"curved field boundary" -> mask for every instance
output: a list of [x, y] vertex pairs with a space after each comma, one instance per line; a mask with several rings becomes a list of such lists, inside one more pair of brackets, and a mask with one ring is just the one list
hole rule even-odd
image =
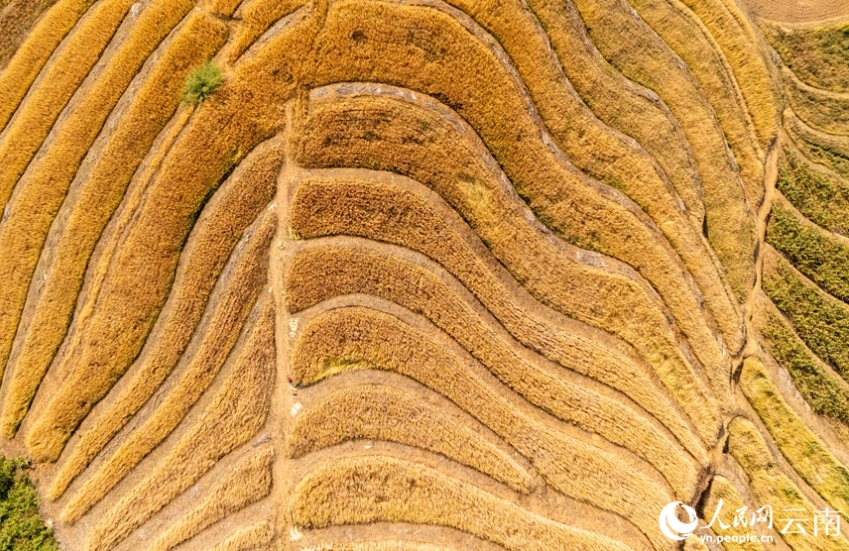
[[[617, 0], [577, 0], [575, 4], [591, 31], [590, 36], [605, 57], [627, 77], [655, 91], [668, 106], [679, 122], [692, 149], [703, 186], [706, 214], [707, 237], [725, 268], [730, 284], [741, 302], [755, 281], [754, 255], [756, 239], [753, 216], [732, 156], [713, 110], [687, 68], [651, 28], [627, 9]], [[620, 47], [627, 42], [628, 48]]]
[[849, 134], [849, 93], [840, 93], [813, 87], [803, 82], [788, 68], [782, 66], [781, 73], [785, 92], [789, 100], [790, 106], [798, 118], [811, 127], [829, 134], [845, 135]]
[[796, 146], [802, 151], [809, 160], [825, 165], [845, 177], [849, 177], [849, 136], [830, 134], [820, 131], [809, 126], [796, 116], [790, 109], [786, 109], [784, 115], [784, 125]]
[[[709, 518], [718, 509], [722, 499], [722, 511], [737, 511], [744, 507], [748, 507], [752, 510], [758, 509], [761, 505], [746, 502], [732, 483], [726, 478], [720, 475], [716, 475], [712, 479], [710, 484], [701, 503], [700, 511], [703, 518]], [[724, 541], [722, 547], [726, 551], [764, 551], [763, 547], [759, 541], [741, 543], [730, 541]], [[736, 526], [732, 525], [722, 531], [722, 535], [743, 536], [755, 530], [759, 535], [767, 535], [768, 531], [762, 527], [754, 526]]]
[[[293, 351], [292, 379], [303, 384], [311, 384], [339, 372], [354, 369], [385, 369], [406, 375], [449, 398], [503, 438], [530, 461], [552, 488], [563, 494], [619, 515], [629, 520], [654, 543], [666, 544], [656, 534], [656, 519], [646, 511], [670, 501], [670, 493], [643, 472], [644, 468], [624, 457], [622, 453], [590, 442], [589, 436], [562, 423], [555, 423], [512, 392], [499, 392], [503, 387], [478, 365], [469, 366], [469, 356], [455, 356], [456, 352], [443, 351], [417, 330], [391, 315], [363, 307], [329, 309], [306, 323]], [[391, 350], [405, 351], [404, 356], [392, 355]], [[648, 502], [654, 504], [646, 507], [637, 506]], [[347, 335], [359, 335], [356, 341]]]
[[[262, 218], [257, 226], [222, 279], [222, 289], [204, 324], [196, 334], [191, 352], [172, 374], [172, 379], [166, 383], [147, 417], [142, 416], [131, 432], [123, 437], [117, 447], [106, 460], [94, 468], [91, 476], [74, 494], [62, 512], [63, 519], [70, 522], [75, 521], [100, 499], [175, 429], [209, 386], [230, 357], [253, 308], [258, 309], [262, 304], [254, 306], [267, 282], [267, 258], [270, 242], [274, 233], [276, 220], [273, 213]], [[103, 435], [94, 430], [89, 437], [82, 440], [58, 475], [51, 493], [55, 496], [100, 450], [96, 438]], [[113, 404], [119, 408], [135, 397], [124, 394]], [[116, 432], [115, 421], [127, 421], [122, 417], [112, 417], [111, 432]]]
[[97, 522], [91, 531], [85, 547], [86, 551], [99, 551], [111, 548], [182, 492], [189, 488], [220, 459], [247, 441], [261, 428], [267, 415], [272, 384], [275, 378], [275, 359], [273, 301], [269, 292], [260, 299], [256, 318], [235, 361], [224, 382], [203, 414], [186, 432], [175, 447], [149, 474], [120, 497]]
[[[383, 520], [402, 520], [455, 527], [481, 538], [495, 542], [510, 550], [542, 551], [553, 548], [626, 551], [627, 547], [600, 535], [553, 522], [523, 510], [472, 486], [450, 478], [430, 468], [393, 458], [379, 457], [342, 458], [322, 464], [298, 483], [294, 499], [293, 514], [296, 525], [322, 527], [337, 524], [366, 523]], [[386, 497], [382, 503], [372, 497], [378, 492]], [[414, 485], [407, 484], [407, 480], [416, 480]], [[442, 503], [442, 507], [434, 507], [434, 503]]]
[[[289, 310], [295, 312], [337, 295], [360, 293], [373, 295], [392, 301], [426, 317], [450, 335], [483, 364], [503, 383], [534, 405], [589, 432], [594, 432], [644, 458], [668, 478], [671, 485], [681, 496], [689, 497], [695, 487], [698, 474], [691, 460], [652, 418], [626, 401], [587, 379], [567, 371], [550, 371], [540, 357], [520, 353], [521, 347], [484, 316], [476, 312], [477, 301], [449, 283], [453, 278], [434, 270], [416, 269], [412, 259], [402, 259], [361, 243], [355, 247], [317, 246], [296, 255], [291, 261], [287, 276]], [[309, 274], [321, 267], [324, 274], [321, 289], [309, 281]], [[445, 306], [435, 302], [434, 296], [451, 297]], [[418, 281], [417, 290], [410, 289], [405, 280]]]
[[[849, 71], [846, 67], [846, 50], [849, 40], [843, 31], [846, 25], [845, 21], [819, 22], [804, 24], [778, 23], [770, 21], [759, 21], [759, 27], [783, 62], [802, 81], [811, 86], [837, 92], [849, 92]], [[784, 0], [771, 0], [780, 2]]]
[[272, 482], [271, 470], [274, 453], [270, 448], [264, 447], [240, 460], [226, 477], [207, 493], [205, 498], [181, 518], [169, 526], [145, 551], [169, 551], [235, 511], [239, 510], [267, 496], [271, 490]]
[[277, 22], [307, 4], [307, 0], [245, 0], [238, 9], [234, 17], [238, 23], [222, 51], [222, 59], [227, 63], [234, 63], [257, 39]]
[[781, 452], [803, 480], [833, 507], [845, 515], [849, 509], [849, 470], [834, 457], [823, 442], [812, 432], [783, 399], [778, 389], [771, 381], [763, 365], [754, 356], [745, 360], [740, 381], [743, 392], [766, 426]]
[[287, 445], [292, 458], [296, 459], [306, 454], [351, 440], [368, 439], [397, 442], [429, 450], [480, 471], [522, 493], [528, 494], [535, 485], [532, 476], [496, 444], [491, 442], [467, 423], [432, 405], [415, 394], [411, 396], [404, 390], [387, 385], [364, 384], [340, 389], [315, 397], [294, 419], [287, 437]]
[[702, 228], [704, 219], [704, 208], [701, 181], [696, 170], [692, 153], [679, 125], [667, 107], [654, 92], [627, 79], [605, 60], [589, 38], [584, 24], [571, 2], [560, 3], [549, 0], [533, 0], [527, 3], [540, 22], [557, 57], [562, 70], [583, 100], [596, 116], [608, 125], [633, 138], [650, 154], [668, 177], [686, 208], [691, 221], [696, 228]]
[[360, 236], [403, 246], [422, 253], [440, 264], [460, 281], [519, 342], [559, 365], [589, 376], [624, 393], [666, 425], [690, 453], [702, 464], [706, 461], [705, 453], [682, 417], [666, 396], [658, 377], [623, 343], [614, 341], [601, 332], [580, 324], [545, 307], [532, 298], [491, 254], [458, 215], [437, 195], [420, 184], [393, 174], [349, 169], [339, 170], [311, 171], [297, 183], [290, 201], [289, 226], [301, 237], [311, 238], [336, 234]]
[[125, 194], [133, 175], [156, 137], [177, 109], [181, 82], [191, 67], [213, 53], [225, 39], [226, 27], [210, 16], [194, 10], [166, 44], [160, 58], [147, 71], [142, 82], [116, 111], [120, 114], [115, 131], [109, 135], [81, 166], [46, 241], [33, 278], [42, 284], [30, 287], [7, 367], [12, 373], [4, 393], [0, 423], [4, 435], [13, 436], [23, 418], [42, 378], [66, 334], [89, 260], [97, 242]]
[[770, 247], [765, 252], [764, 279], [764, 290], [779, 310], [791, 321], [795, 331], [812, 351], [837, 371], [844, 379], [849, 380], [849, 305], [823, 292]]
[[783, 161], [779, 168], [779, 177], [776, 185], [778, 190], [807, 218], [827, 231], [849, 238], [849, 183], [838, 175], [822, 166], [809, 163], [805, 157], [794, 148], [789, 147], [785, 149]]
[[[265, 264], [262, 250], [246, 250], [246, 244], [237, 245], [246, 229], [250, 237], [258, 230], [249, 226], [273, 198], [276, 191], [276, 177], [282, 163], [282, 145], [279, 140], [272, 140], [257, 147], [240, 165], [207, 204], [191, 234], [182, 255], [171, 293], [143, 349], [126, 376], [127, 381], [119, 382], [113, 392], [117, 394], [113, 402], [93, 414], [91, 421], [84, 426], [81, 438], [60, 470], [48, 493], [52, 499], [58, 498], [70, 482], [143, 405], [165, 380], [186, 350], [193, 335], [215, 327], [215, 319], [233, 323], [232, 314], [239, 310], [233, 305], [240, 300], [254, 301], [246, 296], [263, 285], [258, 280], [253, 291], [247, 283], [256, 268], [249, 263]], [[200, 332], [197, 330], [206, 308], [207, 315]], [[251, 258], [246, 265], [243, 254]], [[217, 305], [225, 305], [224, 310], [217, 310]], [[197, 353], [197, 344], [191, 353]]]
[[134, 25], [127, 24], [117, 34], [95, 69], [79, 89], [54, 126], [49, 137], [18, 183], [8, 205], [8, 213], [0, 227], [0, 256], [15, 260], [0, 265], [0, 275], [5, 283], [0, 289], [0, 362], [7, 359], [25, 301], [30, 282], [49, 230], [58, 212], [80, 164], [100, 132], [107, 118], [144, 62], [191, 8], [191, 0], [155, 0], [139, 16]]
[[0, 4], [0, 73], [4, 69], [25, 40], [42, 14], [55, 4], [56, 0], [2, 0]]
[[250, 526], [239, 529], [222, 542], [214, 546], [210, 551], [272, 551], [271, 545], [275, 534], [272, 524], [268, 521], [261, 521]]
[[5, 68], [0, 74], [0, 129], [5, 128], [13, 114], [20, 104], [32, 84], [50, 57], [62, 41], [92, 4], [92, 0], [58, 0], [56, 4], [44, 14]]
[[[58, 117], [106, 49], [131, 6], [133, 0], [106, 0], [95, 5], [83, 18], [57, 50], [22, 102], [17, 112], [0, 136], [0, 156], [4, 161], [0, 166], [0, 207], [5, 208], [17, 183], [47, 137]], [[124, 24], [124, 33], [129, 23]]]
[[769, 220], [766, 235], [767, 242], [785, 255], [794, 267], [831, 295], [845, 302], [849, 302], [849, 272], [845, 271], [849, 263], [849, 239], [827, 232], [806, 219], [783, 197], [778, 196]]
[[[799, 509], [812, 512], [819, 509], [804, 496], [796, 485], [781, 470], [755, 426], [747, 420], [738, 416], [729, 425], [728, 453], [739, 463], [749, 478], [749, 485], [756, 503], [771, 504], [775, 512], [782, 509]], [[779, 535], [794, 551], [843, 551], [849, 549], [849, 542], [841, 538], [814, 538], [807, 535], [790, 533]]]

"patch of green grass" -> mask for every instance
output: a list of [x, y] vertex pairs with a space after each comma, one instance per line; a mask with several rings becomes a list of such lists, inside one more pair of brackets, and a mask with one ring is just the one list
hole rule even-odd
[[765, 322], [760, 329], [767, 341], [770, 351], [775, 359], [787, 369], [795, 386], [817, 414], [849, 425], [849, 392], [841, 385], [837, 379], [829, 375], [818, 363], [784, 321], [774, 314], [765, 312]]
[[46, 526], [38, 511], [36, 490], [26, 474], [27, 466], [26, 461], [7, 459], [0, 455], [0, 551], [59, 551], [59, 547], [53, 537], [52, 530]]
[[774, 267], [764, 271], [764, 289], [778, 309], [790, 319], [796, 332], [812, 351], [829, 364], [845, 379], [849, 381], [849, 306], [827, 295], [812, 285], [804, 281], [786, 261], [776, 255]]
[[829, 231], [849, 237], [849, 186], [826, 174], [814, 171], [806, 161], [786, 149], [784, 160], [779, 168], [777, 187], [797, 209], [813, 222]]
[[825, 291], [845, 302], [849, 301], [849, 247], [827, 236], [823, 231], [812, 224], [805, 224], [784, 204], [779, 200], [775, 205], [767, 229], [766, 240], [771, 245], [784, 253], [796, 268]]
[[224, 74], [222, 69], [211, 61], [207, 61], [192, 71], [187, 77], [182, 98], [185, 103], [192, 104], [198, 104], [209, 98], [224, 82]]

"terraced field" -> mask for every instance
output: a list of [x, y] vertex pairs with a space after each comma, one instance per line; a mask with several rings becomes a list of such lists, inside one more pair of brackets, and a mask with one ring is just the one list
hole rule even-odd
[[[823, 0], [808, 18], [801, 3], [714, 0], [0, 0], [0, 453], [28, 459], [41, 510], [62, 550], [255, 550], [446, 551], [483, 550], [849, 550], [845, 533], [825, 533], [817, 518], [849, 520], [849, 24], [818, 21], [847, 14]], [[804, 533], [787, 530], [789, 514], [807, 527]]]

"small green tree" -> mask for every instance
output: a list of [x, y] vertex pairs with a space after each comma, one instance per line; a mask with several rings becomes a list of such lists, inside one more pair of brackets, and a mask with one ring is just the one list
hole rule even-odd
[[199, 104], [211, 96], [220, 86], [224, 80], [223, 70], [211, 61], [208, 61], [193, 70], [188, 76], [184, 87], [182, 99], [185, 103], [192, 104]]

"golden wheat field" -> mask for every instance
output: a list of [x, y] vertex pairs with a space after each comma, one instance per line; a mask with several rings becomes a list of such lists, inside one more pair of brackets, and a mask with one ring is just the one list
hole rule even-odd
[[849, 551], [849, 1], [832, 0], [0, 0], [0, 551]]

